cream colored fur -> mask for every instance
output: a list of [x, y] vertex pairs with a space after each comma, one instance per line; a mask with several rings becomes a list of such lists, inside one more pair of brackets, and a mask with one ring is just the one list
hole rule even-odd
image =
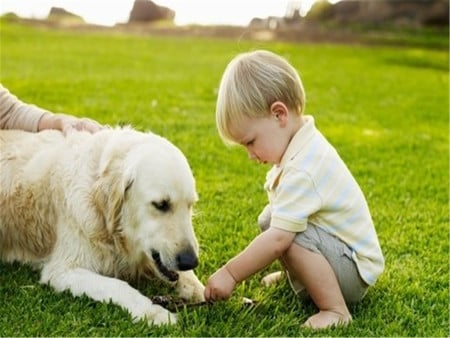
[[[111, 301], [127, 310], [135, 320], [144, 319], [151, 324], [176, 323], [176, 316], [155, 303], [125, 282], [137, 277], [155, 276], [175, 285], [181, 297], [193, 300], [203, 300], [203, 286], [192, 270], [197, 264], [198, 246], [191, 222], [192, 208], [197, 199], [194, 179], [186, 158], [172, 143], [155, 134], [138, 132], [129, 128], [105, 129], [95, 134], [76, 132], [65, 137], [58, 131], [30, 132], [0, 130], [0, 259], [7, 262], [18, 261], [30, 264], [41, 269], [41, 283], [49, 283], [56, 291], [70, 290], [75, 297], [84, 294], [98, 301]], [[174, 282], [174, 270], [179, 279]]]

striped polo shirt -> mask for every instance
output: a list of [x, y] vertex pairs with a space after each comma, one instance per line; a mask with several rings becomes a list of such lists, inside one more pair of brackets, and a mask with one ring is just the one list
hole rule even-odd
[[347, 167], [334, 148], [316, 128], [313, 116], [304, 116], [304, 124], [292, 139], [279, 165], [274, 166], [268, 173], [265, 188], [268, 192], [270, 205], [272, 211], [271, 226], [277, 228], [293, 232], [303, 232], [308, 225], [316, 226], [345, 242], [352, 251], [352, 256], [358, 268], [361, 277], [368, 285], [373, 285], [384, 268], [384, 260], [370, 212], [364, 196], [359, 186]]

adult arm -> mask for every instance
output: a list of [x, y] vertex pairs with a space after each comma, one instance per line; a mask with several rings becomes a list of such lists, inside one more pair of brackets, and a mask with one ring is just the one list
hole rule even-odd
[[0, 129], [19, 129], [34, 132], [39, 131], [39, 121], [45, 116], [51, 117], [50, 112], [33, 105], [22, 102], [16, 96], [12, 94], [4, 87], [0, 84]]
[[0, 129], [19, 129], [27, 131], [36, 132], [47, 129], [54, 129], [59, 130], [66, 134], [74, 130], [83, 130], [93, 133], [98, 131], [103, 128], [99, 123], [91, 119], [85, 118], [78, 118], [70, 115], [62, 114], [55, 114], [31, 104], [28, 104], [21, 101], [0, 84]]

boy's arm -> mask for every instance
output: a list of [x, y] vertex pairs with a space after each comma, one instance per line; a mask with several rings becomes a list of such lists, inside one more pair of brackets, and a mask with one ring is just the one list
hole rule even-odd
[[206, 300], [220, 300], [229, 298], [236, 284], [244, 280], [267, 266], [284, 253], [290, 246], [295, 236], [295, 233], [274, 228], [270, 228], [258, 236], [250, 243], [246, 249], [232, 259], [224, 266], [214, 273], [209, 279], [205, 289], [205, 296]]
[[258, 236], [249, 244], [247, 248], [228, 262], [225, 267], [235, 280], [237, 283], [246, 279], [255, 273], [261, 270], [278, 258], [288, 249], [295, 237], [295, 233], [271, 227], [267, 230]]

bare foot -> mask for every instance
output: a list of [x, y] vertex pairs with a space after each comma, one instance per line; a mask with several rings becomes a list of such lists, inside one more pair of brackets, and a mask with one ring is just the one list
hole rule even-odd
[[334, 326], [345, 326], [349, 324], [352, 320], [351, 314], [342, 314], [337, 312], [329, 311], [320, 311], [320, 312], [308, 318], [308, 320], [301, 326], [314, 329], [323, 329], [328, 328]]
[[[263, 286], [268, 287], [275, 284], [276, 283], [280, 282], [284, 277], [285, 273], [282, 271], [278, 271], [269, 274], [262, 278], [261, 283]], [[296, 295], [298, 295], [305, 290], [305, 288], [301, 283], [296, 280], [291, 280], [291, 278], [287, 278], [290, 284]]]
[[283, 272], [282, 271], [278, 271], [269, 274], [262, 278], [261, 283], [266, 287], [268, 287], [282, 280], [283, 276]]

